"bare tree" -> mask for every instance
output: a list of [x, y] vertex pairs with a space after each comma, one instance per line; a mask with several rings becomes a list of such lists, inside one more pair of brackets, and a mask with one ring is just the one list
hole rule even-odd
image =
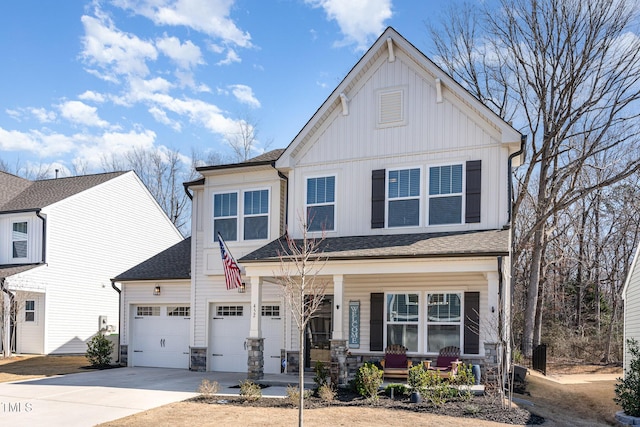
[[[530, 226], [516, 230], [521, 246], [515, 248], [517, 253], [525, 248], [530, 253], [528, 275], [522, 283], [526, 290], [523, 325], [523, 351], [529, 356], [540, 335], [536, 330], [536, 316], [540, 317], [539, 292], [545, 265], [544, 254], [550, 220], [556, 212], [569, 208], [578, 200], [596, 190], [616, 183], [640, 170], [640, 156], [610, 156], [607, 164], [597, 164], [602, 153], [637, 153], [639, 149], [637, 101], [640, 97], [640, 39], [631, 35], [638, 16], [635, 3], [625, 0], [501, 0], [497, 10], [464, 9], [475, 18], [444, 21], [445, 32], [432, 31], [439, 59], [447, 71], [460, 78], [470, 91], [505, 119], [513, 118], [529, 136], [527, 149], [528, 163], [519, 172], [519, 184], [513, 206], [515, 225], [520, 214], [530, 216]], [[585, 183], [579, 179], [582, 170], [592, 165], [612, 171], [594, 182]], [[522, 211], [524, 202], [531, 197], [532, 210]]]
[[[243, 112], [239, 120], [236, 121], [236, 129], [232, 132], [227, 133], [225, 136], [226, 141], [232, 149], [233, 153], [233, 161], [238, 162], [243, 162], [254, 156], [259, 144], [258, 135], [259, 122], [249, 112]], [[268, 139], [260, 148], [265, 151], [271, 145], [272, 141]]]
[[309, 238], [306, 222], [302, 221], [302, 240], [294, 240], [286, 233], [286, 246], [282, 244], [282, 251], [279, 256], [280, 260], [280, 273], [276, 279], [282, 288], [284, 299], [292, 314], [292, 318], [295, 322], [298, 330], [299, 348], [298, 354], [299, 364], [299, 426], [303, 426], [304, 394], [304, 376], [305, 332], [309, 322], [321, 306], [324, 299], [328, 281], [319, 278], [319, 274], [326, 261], [322, 254], [322, 243], [324, 239], [324, 235], [319, 239]]

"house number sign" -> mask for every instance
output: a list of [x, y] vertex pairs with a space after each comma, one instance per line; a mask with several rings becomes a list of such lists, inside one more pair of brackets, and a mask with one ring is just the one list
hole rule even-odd
[[360, 348], [360, 301], [349, 301], [349, 348]]

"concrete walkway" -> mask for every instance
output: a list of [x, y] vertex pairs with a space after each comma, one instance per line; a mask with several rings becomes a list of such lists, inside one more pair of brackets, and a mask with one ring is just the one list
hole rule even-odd
[[[228, 396], [239, 395], [238, 383], [246, 379], [246, 373], [193, 372], [179, 369], [147, 368], [119, 368], [97, 371], [9, 383], [0, 383], [0, 425], [49, 426], [91, 426], [120, 418], [167, 404], [198, 396], [197, 390], [202, 380], [217, 381], [221, 387], [219, 394]], [[265, 375], [263, 383], [271, 386], [262, 390], [265, 397], [285, 397], [287, 384], [297, 385], [298, 375]], [[310, 388], [313, 384], [313, 374], [308, 372], [305, 376], [305, 388]]]

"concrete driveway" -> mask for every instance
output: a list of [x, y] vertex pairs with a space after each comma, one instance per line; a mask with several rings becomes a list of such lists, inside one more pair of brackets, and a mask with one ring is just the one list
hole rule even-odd
[[[222, 386], [221, 394], [237, 395], [240, 389], [230, 388], [246, 378], [246, 373], [229, 373], [195, 372], [178, 369], [148, 368], [120, 368], [10, 383], [0, 383], [0, 425], [57, 426], [91, 426], [120, 418], [163, 405], [197, 396], [196, 391], [203, 379], [216, 380]], [[286, 396], [286, 386], [274, 376], [274, 386], [264, 389], [263, 396]], [[294, 383], [296, 377], [289, 377]]]

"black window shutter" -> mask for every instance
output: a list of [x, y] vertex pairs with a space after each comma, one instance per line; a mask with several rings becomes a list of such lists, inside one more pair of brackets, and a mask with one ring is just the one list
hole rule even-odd
[[385, 222], [385, 170], [372, 170], [372, 192], [371, 201], [372, 205], [371, 210], [371, 229], [384, 228]]
[[370, 293], [370, 351], [383, 351], [383, 331], [384, 321], [383, 317], [384, 309], [384, 293]]
[[466, 161], [466, 190], [465, 213], [465, 223], [479, 223], [481, 219], [481, 168], [481, 160]]
[[464, 354], [479, 354], [479, 316], [480, 294], [479, 292], [464, 292]]

